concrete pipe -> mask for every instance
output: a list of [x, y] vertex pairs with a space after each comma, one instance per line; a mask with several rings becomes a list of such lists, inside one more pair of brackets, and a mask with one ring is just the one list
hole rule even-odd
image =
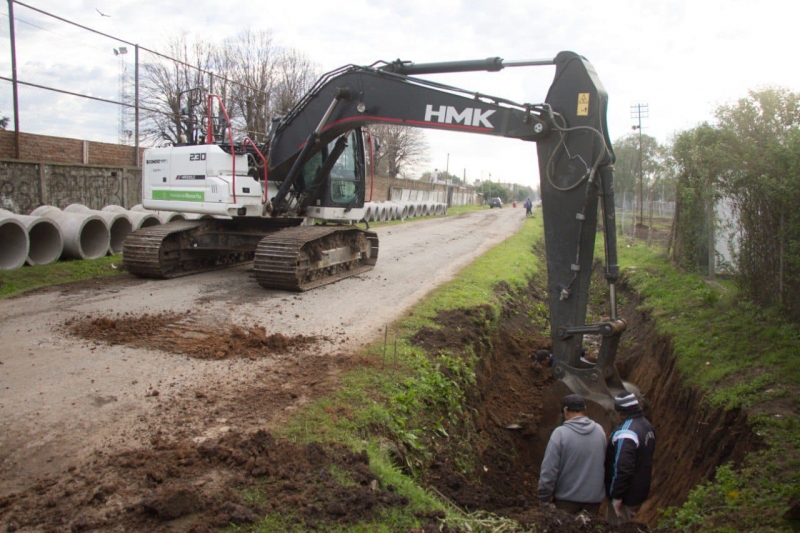
[[102, 211], [108, 211], [121, 213], [125, 213], [129, 219], [132, 225], [134, 231], [143, 228], [154, 226], [161, 225], [161, 220], [153, 211], [143, 210], [125, 210], [123, 207], [115, 205], [108, 205], [103, 207]]
[[64, 212], [53, 206], [44, 205], [37, 208], [30, 214], [34, 216], [43, 216], [51, 219], [59, 226], [64, 240], [63, 256], [79, 259], [96, 259], [104, 256], [108, 253], [110, 245], [110, 233], [105, 221], [97, 215], [89, 213], [76, 213]]
[[373, 208], [373, 204], [370, 202], [366, 202], [364, 205], [364, 214], [363, 219], [368, 222], [370, 221], [370, 216], [371, 218]]
[[405, 204], [400, 204], [399, 206], [398, 204], [399, 216], [400, 220], [404, 221], [408, 216], [408, 206]]
[[26, 263], [29, 252], [29, 236], [25, 226], [22, 222], [6, 211], [0, 213], [0, 270], [14, 270], [19, 268]]
[[428, 203], [421, 203], [420, 206], [420, 216], [425, 217], [429, 216], [430, 215]]
[[416, 204], [410, 202], [406, 204], [407, 210], [407, 218], [414, 218], [416, 215]]
[[64, 210], [65, 213], [87, 213], [96, 215], [104, 220], [109, 230], [110, 238], [109, 254], [114, 255], [122, 252], [124, 239], [133, 231], [133, 225], [126, 213], [120, 212], [90, 210], [85, 204], [69, 204]]
[[162, 224], [166, 224], [173, 221], [181, 221], [186, 219], [183, 213], [168, 211], [158, 211], [157, 215], [162, 222]]
[[391, 202], [387, 202], [386, 204], [387, 214], [387, 220], [392, 221], [390, 220], [395, 220], [398, 218], [397, 215], [397, 211], [396, 206], [395, 204]]
[[9, 216], [21, 222], [25, 227], [28, 234], [29, 242], [28, 255], [25, 261], [30, 265], [45, 265], [57, 261], [63, 252], [63, 237], [57, 224], [48, 218], [23, 215], [18, 215], [0, 208], [0, 217]]

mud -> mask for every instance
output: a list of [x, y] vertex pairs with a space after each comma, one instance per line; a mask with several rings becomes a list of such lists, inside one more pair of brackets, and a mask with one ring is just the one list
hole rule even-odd
[[[93, 446], [91, 455], [59, 460], [55, 453], [46, 459], [50, 467], [29, 487], [5, 491], [0, 499], [0, 526], [7, 530], [80, 531], [207, 531], [230, 524], [246, 525], [269, 513], [294, 516], [300, 530], [346, 526], [408, 504], [391, 486], [381, 486], [371, 474], [362, 452], [354, 453], [329, 444], [304, 445], [273, 439], [268, 428], [280, 426], [298, 406], [338, 389], [338, 375], [354, 367], [381, 363], [352, 356], [353, 346], [342, 352], [317, 348], [326, 338], [301, 334], [280, 336], [256, 324], [236, 327], [211, 321], [202, 313], [165, 311], [146, 313], [84, 313], [60, 325], [71, 339], [82, 339], [93, 353], [99, 346], [125, 346], [139, 349], [124, 358], [141, 358], [154, 348], [167, 352], [158, 364], [173, 361], [175, 353], [192, 358], [192, 365], [221, 364], [232, 369], [230, 375], [216, 374], [211, 379], [175, 385], [191, 368], [185, 365], [157, 382], [137, 384], [137, 376], [125, 376], [138, 400], [130, 403], [137, 419], [134, 431], [125, 426], [113, 446]], [[421, 331], [413, 342], [431, 352], [463, 353], [463, 346], [472, 345], [478, 358], [476, 387], [468, 395], [469, 428], [430, 448], [435, 452], [422, 470], [420, 481], [464, 511], [483, 510], [514, 518], [541, 531], [643, 531], [648, 526], [635, 523], [613, 529], [597, 518], [582, 522], [564, 513], [538, 507], [536, 482], [549, 428], [542, 427], [543, 396], [552, 383], [550, 372], [532, 364], [535, 350], [551, 348], [546, 332], [531, 325], [530, 315], [546, 301], [538, 279], [516, 294], [507, 286], [498, 287], [506, 302], [497, 318], [489, 307], [451, 311], [437, 318], [439, 327]], [[623, 376], [640, 386], [650, 401], [649, 416], [659, 435], [652, 496], [637, 519], [652, 527], [659, 508], [680, 503], [692, 487], [713, 475], [714, 468], [725, 461], [737, 461], [759, 445], [743, 413], [699, 410], [702, 395], [684, 386], [672, 361], [670, 341], [654, 334], [648, 316], [637, 310], [641, 300], [628, 292], [621, 313], [630, 326], [618, 360]], [[125, 399], [120, 393], [108, 394], [92, 376], [94, 418]], [[469, 445], [475, 468], [465, 476], [459, 443]], [[97, 285], [97, 297], [115, 298], [119, 280]], [[275, 311], [280, 318], [295, 316], [294, 301], [281, 300], [286, 313]], [[2, 473], [8, 480], [17, 467], [4, 455]], [[235, 289], [252, 307], [252, 288]], [[426, 530], [438, 530], [438, 514], [432, 514]], [[75, 290], [75, 299], [84, 300], [85, 287]], [[18, 450], [31, 442], [20, 437]], [[82, 433], [78, 426], [69, 435]]]
[[[370, 471], [366, 451], [355, 453], [334, 445], [309, 444], [301, 445], [275, 439], [264, 430], [247, 435], [232, 432], [218, 438], [197, 442], [183, 442], [154, 438], [151, 447], [99, 458], [92, 464], [68, 471], [63, 477], [42, 480], [26, 497], [14, 495], [0, 500], [8, 532], [31, 527], [56, 531], [102, 530], [107, 531], [210, 531], [222, 526], [250, 524], [271, 513], [294, 513], [297, 524], [312, 530], [320, 523], [348, 525], [390, 509], [407, 505], [408, 501], [390, 486], [382, 487]], [[258, 494], [249, 499], [245, 494]]]
[[112, 318], [87, 316], [66, 321], [63, 328], [71, 334], [85, 339], [109, 345], [124, 345], [141, 348], [152, 348], [200, 359], [225, 359], [233, 357], [255, 359], [281, 353], [293, 353], [313, 345], [320, 340], [329, 341], [328, 337], [302, 335], [288, 336], [278, 333], [267, 334], [266, 327], [255, 325], [245, 328], [230, 324], [226, 330], [216, 332], [216, 326], [210, 328], [196, 322], [191, 311], [181, 313], [167, 312], [137, 316], [128, 313]]

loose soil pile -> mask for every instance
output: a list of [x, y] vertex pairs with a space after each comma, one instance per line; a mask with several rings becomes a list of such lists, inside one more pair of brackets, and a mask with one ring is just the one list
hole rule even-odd
[[290, 514], [303, 529], [315, 529], [319, 523], [347, 525], [394, 507], [406, 506], [408, 499], [395, 493], [393, 486], [382, 487], [370, 470], [366, 452], [355, 453], [334, 445], [301, 445], [276, 440], [267, 432], [257, 431], [248, 435], [233, 433], [199, 443], [171, 441], [155, 438], [150, 449], [140, 449], [105, 458], [101, 457], [92, 464], [73, 469], [58, 478], [42, 480], [31, 492], [0, 499], [0, 513], [8, 531], [31, 527], [55, 531], [209, 531], [232, 524], [250, 524], [271, 513]]
[[[292, 516], [301, 530], [353, 524], [408, 503], [389, 486], [381, 486], [368, 467], [366, 455], [328, 444], [301, 445], [274, 439], [264, 428], [263, 413], [292, 408], [299, 396], [318, 397], [336, 388], [330, 373], [376, 362], [343, 356], [298, 358], [278, 371], [266, 371], [260, 386], [241, 389], [196, 391], [193, 396], [158, 403], [150, 444], [95, 457], [92, 461], [44, 479], [30, 489], [0, 499], [0, 528], [63, 531], [205, 531], [231, 524], [249, 524], [270, 513]], [[484, 510], [516, 519], [541, 531], [645, 531], [643, 523], [613, 527], [596, 517], [587, 521], [539, 507], [536, 495], [539, 468], [550, 429], [542, 426], [546, 394], [554, 382], [550, 372], [533, 364], [532, 355], [539, 349], [550, 349], [550, 339], [531, 325], [530, 314], [547, 301], [539, 283], [535, 282], [517, 294], [508, 286], [500, 287], [506, 302], [494, 331], [490, 307], [445, 312], [436, 319], [440, 327], [420, 331], [414, 342], [429, 352], [459, 353], [469, 343], [478, 355], [477, 385], [468, 398], [471, 434], [450, 436], [472, 444], [477, 470], [467, 477], [461, 471], [459, 458], [446, 446], [438, 447], [421, 474], [423, 482], [463, 511]], [[683, 387], [671, 361], [669, 341], [653, 335], [647, 316], [636, 310], [641, 302], [631, 293], [619, 313], [629, 323], [628, 338], [618, 357], [622, 371], [651, 397], [651, 418], [658, 436], [652, 501], [639, 518], [653, 524], [658, 507], [680, 503], [692, 487], [711, 476], [716, 465], [740, 458], [757, 445], [739, 413], [702, 413], [694, 409], [700, 397]], [[155, 348], [205, 359], [256, 358], [282, 353], [313, 345], [317, 338], [268, 335], [263, 329], [232, 326], [224, 332], [212, 332], [191, 313], [162, 313], [143, 316], [87, 317], [65, 324], [70, 333], [97, 342]], [[232, 431], [224, 425], [234, 419], [248, 431]], [[437, 515], [425, 517], [434, 531]], [[214, 429], [198, 436], [199, 424]]]
[[265, 327], [255, 325], [246, 329], [232, 324], [227, 331], [212, 331], [197, 322], [191, 312], [181, 313], [165, 312], [135, 316], [126, 313], [114, 318], [88, 316], [67, 321], [65, 327], [69, 333], [89, 340], [114, 345], [118, 344], [157, 349], [201, 359], [225, 359], [235, 357], [255, 359], [279, 353], [292, 353], [328, 338], [304, 335], [288, 336], [278, 333], [267, 335]]

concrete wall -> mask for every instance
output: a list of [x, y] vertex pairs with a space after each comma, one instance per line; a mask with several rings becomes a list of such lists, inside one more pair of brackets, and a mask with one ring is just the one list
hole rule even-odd
[[[21, 161], [89, 165], [137, 167], [134, 147], [130, 146], [32, 134], [20, 132], [20, 156], [16, 157], [15, 133], [12, 131], [0, 130], [0, 159], [13, 159]], [[140, 147], [140, 157], [144, 149]]]
[[81, 203], [92, 209], [100, 209], [106, 205], [121, 205], [126, 208], [140, 203], [141, 173], [138, 169], [121, 167], [86, 165], [70, 165], [41, 162], [37, 163], [0, 160], [0, 207], [19, 214], [27, 214], [40, 205], [52, 205], [63, 208], [72, 203]]
[[[450, 205], [472, 205], [481, 203], [481, 199], [472, 187], [458, 187], [452, 186], [448, 187], [444, 184], [434, 184], [424, 181], [399, 178], [381, 177], [375, 176], [374, 186], [372, 190], [372, 202], [378, 202], [390, 200], [395, 202], [408, 201], [433, 201], [447, 203], [447, 195], [449, 190], [450, 198]], [[370, 200], [370, 184], [368, 180], [366, 198]]]
[[100, 209], [106, 205], [113, 204], [128, 207], [140, 203], [141, 171], [135, 166], [135, 147], [31, 134], [20, 133], [20, 158], [16, 159], [15, 132], [0, 130], [0, 207], [19, 214], [28, 214], [39, 205], [52, 205], [62, 208], [72, 203], [81, 203], [93, 209]]
[[[141, 203], [141, 171], [134, 163], [135, 147], [30, 134], [20, 132], [20, 159], [15, 158], [15, 133], [10, 131], [0, 130], [0, 207], [19, 214], [28, 214], [39, 205], [52, 205], [63, 208], [72, 203], [81, 203], [92, 209], [100, 209], [106, 205], [121, 205], [126, 208]], [[480, 203], [480, 198], [471, 187], [453, 187], [416, 180], [375, 176], [374, 183], [368, 180], [366, 194], [367, 201], [372, 191], [372, 202], [410, 200], [447, 202], [448, 189], [450, 194], [450, 205], [469, 205]]]

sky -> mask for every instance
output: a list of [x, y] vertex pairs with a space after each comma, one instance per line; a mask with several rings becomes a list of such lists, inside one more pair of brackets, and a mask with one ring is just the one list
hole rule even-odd
[[[584, 55], [594, 66], [609, 95], [608, 131], [612, 141], [632, 133], [631, 105], [647, 104], [648, 116], [643, 122], [643, 132], [666, 144], [677, 133], [713, 119], [714, 108], [746, 96], [748, 91], [776, 85], [800, 93], [800, 71], [793, 56], [800, 48], [800, 2], [769, 0], [646, 0], [544, 2], [533, 0], [402, 0], [305, 1], [244, 0], [225, 4], [210, 0], [187, 2], [154, 2], [138, 0], [29, 0], [24, 3], [99, 31], [154, 50], [164, 49], [168, 39], [184, 32], [211, 41], [231, 38], [244, 28], [272, 31], [275, 44], [303, 52], [323, 73], [346, 64], [371, 64], [378, 60], [404, 59], [418, 63], [475, 59], [498, 56], [509, 61], [551, 58], [564, 49]], [[19, 78], [33, 83], [66, 87], [75, 92], [116, 100], [122, 64], [131, 68], [130, 57], [120, 59], [111, 53], [118, 43], [74, 30], [15, 3]], [[426, 130], [430, 159], [416, 171], [446, 170], [471, 182], [480, 178], [538, 187], [538, 167], [535, 144], [517, 140]], [[77, 102], [75, 98], [31, 89], [21, 101], [21, 130], [73, 137], [82, 135], [91, 140], [116, 140], [118, 121], [112, 105]], [[489, 72], [427, 76], [432, 80], [524, 103], [543, 103], [556, 67], [528, 67]], [[0, 76], [11, 78], [7, 4], [0, 32]], [[10, 83], [0, 81], [0, 113], [7, 117], [12, 109]]]

